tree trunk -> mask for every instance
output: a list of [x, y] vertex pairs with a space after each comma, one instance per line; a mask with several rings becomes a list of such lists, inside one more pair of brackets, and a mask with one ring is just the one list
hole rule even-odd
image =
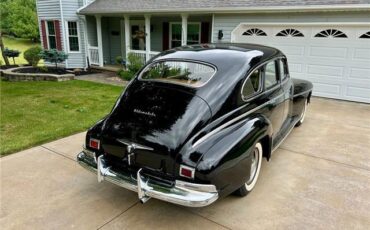
[[7, 56], [4, 55], [4, 46], [2, 38], [2, 34], [0, 30], [0, 46], [2, 55], [5, 62], [5, 65], [9, 66], [10, 64]]

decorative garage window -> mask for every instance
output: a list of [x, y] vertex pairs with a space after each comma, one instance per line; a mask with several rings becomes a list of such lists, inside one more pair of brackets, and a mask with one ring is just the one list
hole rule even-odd
[[326, 29], [328, 30], [324, 30], [316, 34], [315, 37], [328, 38], [326, 37], [341, 38], [347, 38], [347, 35], [341, 31], [334, 29]]
[[359, 38], [370, 39], [370, 31], [360, 36]]
[[276, 36], [281, 37], [304, 37], [304, 35], [299, 31], [295, 29], [286, 29], [284, 30], [283, 30], [276, 34]]
[[243, 33], [242, 35], [249, 36], [267, 36], [267, 35], [263, 30], [256, 28], [252, 28], [248, 30]]

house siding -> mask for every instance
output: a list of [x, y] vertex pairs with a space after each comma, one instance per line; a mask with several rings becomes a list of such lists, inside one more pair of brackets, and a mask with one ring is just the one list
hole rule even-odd
[[[231, 42], [231, 33], [235, 27], [241, 23], [245, 23], [249, 22], [254, 23], [299, 23], [322, 22], [370, 22], [370, 18], [368, 12], [336, 12], [334, 13], [327, 12], [323, 13], [286, 13], [252, 14], [215, 14], [214, 18], [213, 39], [214, 42]], [[218, 33], [219, 29], [223, 31], [223, 37], [220, 41], [218, 38]]]
[[[61, 40], [61, 47], [63, 51], [65, 44], [64, 45], [63, 33], [64, 32], [62, 27], [61, 20], [60, 1], [58, 0], [39, 0], [37, 1], [36, 2], [36, 7], [38, 18], [38, 22], [39, 28], [42, 28], [41, 22], [44, 21], [51, 21], [58, 20], [60, 21], [59, 26], [60, 26], [59, 31], [61, 32], [60, 36]], [[45, 42], [44, 39], [45, 37], [42, 36], [42, 33], [40, 33], [40, 40], [44, 47]], [[52, 64], [50, 63], [46, 62], [47, 65]]]
[[[86, 67], [86, 56], [85, 43], [84, 24], [82, 19], [76, 13], [79, 8], [83, 6], [84, 0], [61, 0], [63, 1], [55, 0], [37, 0], [37, 9], [39, 28], [41, 28], [41, 20], [59, 20], [60, 24], [61, 38], [62, 48], [69, 56], [67, 62], [65, 63], [67, 68], [82, 68]], [[80, 51], [76, 53], [69, 53], [67, 47], [65, 43], [68, 42], [66, 31], [63, 30], [63, 25], [66, 30], [67, 28], [66, 21], [77, 21], [79, 26], [79, 39]], [[41, 37], [41, 42], [44, 43], [42, 36]], [[63, 15], [61, 15], [61, 9], [62, 7]], [[63, 22], [61, 21], [63, 17]], [[62, 3], [62, 6], [59, 4]]]

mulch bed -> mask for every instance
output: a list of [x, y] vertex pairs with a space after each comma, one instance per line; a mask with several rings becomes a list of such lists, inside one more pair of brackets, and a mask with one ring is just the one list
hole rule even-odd
[[15, 70], [12, 72], [21, 73], [44, 73], [61, 75], [63, 74], [67, 74], [71, 73], [76, 75], [77, 76], [85, 75], [95, 73], [100, 73], [101, 71], [93, 69], [84, 70], [80, 69], [69, 70], [62, 68], [49, 67], [45, 68], [34, 67], [30, 67], [28, 68], [24, 68]]

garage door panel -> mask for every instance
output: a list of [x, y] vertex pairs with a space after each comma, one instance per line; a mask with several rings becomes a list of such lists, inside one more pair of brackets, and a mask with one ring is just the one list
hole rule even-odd
[[333, 84], [317, 83], [313, 83], [314, 87], [314, 92], [319, 94], [322, 95], [332, 96], [336, 96], [340, 94], [341, 85], [337, 84]]
[[366, 80], [370, 81], [370, 69], [360, 68], [351, 68], [350, 71], [349, 79], [358, 80]]
[[354, 57], [352, 57], [356, 60], [369, 60], [370, 62], [370, 49], [362, 48], [355, 48], [354, 53]]
[[288, 56], [294, 55], [295, 56], [303, 56], [305, 51], [305, 47], [297, 46], [287, 45], [283, 45], [273, 44], [273, 46], [278, 47], [280, 48], [278, 49], [284, 50], [284, 54]]
[[289, 71], [291, 74], [294, 73], [302, 73], [303, 71], [303, 65], [300, 63], [293, 63], [289, 62], [288, 67], [289, 67]]
[[311, 46], [309, 50], [309, 56], [319, 58], [325, 58], [344, 59], [347, 57], [348, 48], [333, 47], [315, 46]]
[[344, 67], [336, 66], [315, 65], [309, 65], [306, 67], [308, 67], [307, 71], [310, 75], [327, 76], [337, 78], [343, 78], [344, 71]]
[[346, 95], [350, 97], [356, 98], [360, 100], [363, 99], [367, 99], [369, 103], [370, 99], [370, 90], [369, 88], [353, 86], [348, 86], [346, 91]]

